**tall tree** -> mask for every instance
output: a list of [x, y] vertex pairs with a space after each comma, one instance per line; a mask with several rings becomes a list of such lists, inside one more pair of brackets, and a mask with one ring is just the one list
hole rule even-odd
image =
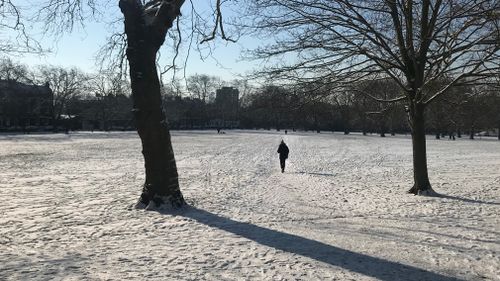
[[119, 5], [124, 16], [125, 32], [127, 36], [127, 48], [126, 53], [129, 65], [133, 104], [137, 130], [142, 142], [142, 150], [145, 161], [146, 177], [142, 194], [138, 203], [137, 207], [152, 208], [170, 206], [176, 209], [186, 204], [179, 187], [178, 174], [167, 121], [162, 108], [160, 85], [157, 71], [156, 60], [158, 51], [163, 44], [167, 33], [180, 13], [180, 9], [185, 0], [157, 1], [151, 1], [144, 5], [141, 1], [133, 0], [120, 0]]
[[[428, 177], [424, 114], [426, 107], [453, 85], [465, 83], [477, 83], [499, 72], [500, 57], [499, 22], [500, 1], [438, 0], [434, 1], [388, 0], [365, 1], [361, 0], [259, 0], [253, 2], [248, 13], [257, 16], [255, 28], [274, 35], [276, 42], [255, 50], [255, 57], [264, 59], [275, 58], [281, 59], [277, 65], [266, 70], [274, 79], [305, 80], [310, 83], [323, 84], [346, 83], [379, 77], [390, 77], [400, 86], [402, 96], [388, 100], [379, 99], [385, 102], [405, 101], [412, 134], [414, 186], [408, 191], [414, 194], [434, 194]], [[426, 85], [443, 77], [452, 77], [451, 81], [436, 91], [424, 91]], [[284, 58], [293, 63], [286, 64]]]
[[2, 80], [19, 81], [17, 82], [32, 83], [33, 75], [28, 69], [25, 65], [17, 63], [13, 61], [9, 58], [0, 59], [0, 79]]
[[197, 98], [201, 100], [205, 103], [209, 100], [213, 99], [213, 95], [217, 88], [217, 82], [219, 79], [217, 77], [204, 74], [195, 74], [188, 77], [187, 80], [187, 87], [190, 92]]
[[[125, 52], [118, 51], [119, 58], [126, 57], [128, 61], [128, 66], [136, 127], [142, 143], [142, 152], [144, 157], [146, 177], [142, 193], [136, 207], [149, 209], [164, 208], [178, 208], [186, 204], [180, 190], [176, 165], [167, 120], [162, 109], [161, 84], [158, 75], [157, 62], [159, 50], [164, 43], [168, 32], [174, 30], [179, 32], [176, 40], [174, 49], [179, 52], [180, 46], [180, 28], [177, 20], [185, 0], [119, 0], [118, 4], [124, 19], [124, 34], [113, 35], [109, 45], [127, 47]], [[86, 20], [88, 14], [92, 15], [101, 14], [99, 4], [106, 6], [108, 1], [78, 0], [70, 0], [64, 1], [50, 0], [40, 9], [39, 16], [55, 33], [67, 30], [71, 31], [75, 22]], [[213, 18], [216, 24], [210, 31], [209, 35], [202, 35], [202, 42], [212, 40], [219, 35], [228, 40], [224, 33], [220, 6], [224, 2], [216, 0]], [[203, 33], [210, 25], [191, 26], [193, 33]], [[105, 47], [105, 54], [117, 54]], [[166, 68], [176, 69], [175, 65]], [[205, 22], [211, 20], [207, 17]], [[172, 28], [175, 21], [176, 27]]]
[[95, 98], [99, 105], [94, 110], [94, 118], [101, 121], [99, 125], [101, 130], [109, 130], [110, 128], [109, 120], [114, 118], [123, 117], [124, 106], [128, 106], [128, 110], [130, 106], [128, 102], [130, 94], [128, 90], [130, 87], [126, 81], [124, 81], [119, 73], [107, 72], [101, 71], [98, 75], [94, 76], [90, 82], [90, 91], [92, 91], [94, 95], [88, 98]]
[[489, 131], [495, 127], [494, 122], [498, 120], [499, 114], [498, 109], [499, 107], [497, 97], [498, 99], [498, 91], [491, 85], [479, 85], [481, 86], [470, 87], [465, 95], [464, 101], [461, 107], [463, 118], [463, 122], [465, 126], [465, 130], [469, 135], [469, 139], [474, 139], [475, 135], [482, 130]]
[[62, 115], [67, 114], [66, 109], [69, 102], [84, 95], [86, 90], [88, 90], [88, 86], [89, 76], [76, 68], [68, 69], [57, 66], [41, 66], [36, 76], [39, 84], [45, 84], [47, 82], [54, 95], [54, 115], [53, 117], [56, 125], [60, 121]]

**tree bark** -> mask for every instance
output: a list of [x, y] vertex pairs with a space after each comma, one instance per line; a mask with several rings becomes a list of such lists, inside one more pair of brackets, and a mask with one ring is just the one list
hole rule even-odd
[[385, 117], [386, 116], [382, 115], [380, 117], [380, 137], [385, 137], [386, 130], [385, 121]]
[[133, 110], [137, 128], [142, 144], [142, 151], [145, 163], [145, 181], [140, 199], [135, 207], [148, 209], [161, 208], [179, 208], [186, 204], [179, 187], [178, 176], [167, 120], [162, 108], [160, 85], [156, 65], [156, 55], [164, 40], [166, 32], [171, 26], [171, 22], [178, 16], [178, 7], [172, 14], [173, 19], [167, 18], [166, 23], [161, 23], [168, 26], [157, 26], [145, 23], [143, 8], [139, 1], [120, 0], [120, 7], [125, 17], [125, 30], [128, 45], [126, 53], [130, 68], [130, 72], [133, 106]]
[[409, 114], [412, 133], [413, 161], [414, 183], [413, 187], [408, 192], [417, 195], [431, 195], [435, 192], [432, 189], [428, 176], [426, 153], [426, 146], [425, 123], [424, 114], [425, 106], [420, 103], [415, 103], [410, 106]]

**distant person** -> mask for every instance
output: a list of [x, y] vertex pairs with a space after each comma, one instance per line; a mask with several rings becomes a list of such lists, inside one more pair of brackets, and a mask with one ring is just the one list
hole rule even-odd
[[287, 134], [287, 130], [285, 130], [285, 134]]
[[277, 153], [279, 153], [280, 164], [282, 173], [284, 173], [285, 167], [285, 162], [288, 157], [289, 151], [289, 149], [283, 140], [282, 140], [278, 148]]

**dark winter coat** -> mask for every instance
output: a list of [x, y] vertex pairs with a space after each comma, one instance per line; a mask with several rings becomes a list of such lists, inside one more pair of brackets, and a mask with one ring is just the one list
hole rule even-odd
[[283, 141], [279, 146], [277, 151], [280, 155], [280, 159], [287, 159], [288, 157], [289, 152], [289, 148], [287, 146]]

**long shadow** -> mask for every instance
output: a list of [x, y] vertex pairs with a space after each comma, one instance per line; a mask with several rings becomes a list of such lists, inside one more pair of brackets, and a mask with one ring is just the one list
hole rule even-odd
[[305, 174], [312, 175], [327, 176], [335, 176], [335, 174], [329, 173], [324, 173], [308, 172], [296, 172], [296, 174]]
[[469, 203], [481, 204], [494, 205], [500, 205], [500, 203], [498, 202], [490, 202], [478, 200], [469, 199], [455, 196], [446, 195], [442, 194], [438, 194], [437, 197], [447, 199], [455, 200], [464, 202]]
[[180, 215], [190, 218], [200, 223], [226, 231], [276, 249], [310, 258], [368, 276], [387, 281], [400, 280], [425, 280], [442, 281], [463, 280], [447, 276], [415, 267], [354, 252], [333, 246], [317, 241], [295, 235], [282, 232], [242, 222], [235, 221], [203, 210], [192, 207], [187, 207]]

